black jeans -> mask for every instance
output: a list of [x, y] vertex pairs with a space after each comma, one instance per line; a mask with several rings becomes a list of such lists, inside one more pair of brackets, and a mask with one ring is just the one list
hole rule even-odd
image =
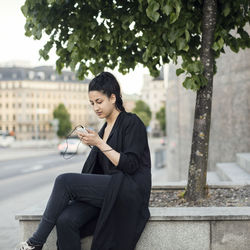
[[33, 244], [41, 245], [45, 243], [50, 233], [55, 225], [57, 230], [58, 244], [60, 250], [81, 250], [80, 237], [80, 228], [82, 227], [93, 218], [98, 215], [102, 206], [105, 194], [109, 183], [111, 179], [111, 175], [85, 174], [71, 173], [67, 173], [58, 176], [55, 181], [53, 189], [40, 223], [37, 230], [29, 240]]

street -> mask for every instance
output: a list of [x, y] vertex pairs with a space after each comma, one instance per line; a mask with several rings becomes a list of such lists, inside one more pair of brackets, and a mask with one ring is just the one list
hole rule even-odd
[[[12, 149], [0, 149], [0, 155], [5, 154], [9, 154], [9, 160], [0, 161], [0, 222], [0, 250], [13, 250], [19, 241], [18, 221], [15, 221], [15, 214], [31, 206], [39, 203], [43, 200], [48, 200], [52, 188], [53, 182], [57, 175], [67, 172], [80, 172], [86, 157], [85, 155], [75, 155], [72, 159], [66, 160], [54, 150], [47, 150], [46, 155], [45, 156], [43, 150], [35, 149], [42, 152], [36, 152], [37, 155], [31, 157], [28, 150], [18, 149], [23, 152], [22, 158], [10, 159], [16, 156], [11, 157]], [[29, 150], [32, 152], [35, 150], [33, 149]]]
[[[10, 148], [0, 148], [0, 250], [14, 250], [19, 240], [19, 228], [18, 221], [15, 220], [15, 215], [28, 207], [36, 205], [48, 200], [55, 178], [60, 174], [70, 172], [80, 173], [84, 162], [88, 153], [84, 155], [74, 155], [71, 159], [66, 160], [59, 154], [55, 148], [20, 148], [16, 149]], [[153, 183], [162, 178], [165, 169], [155, 169], [152, 165], [152, 179]], [[151, 141], [150, 144], [151, 155], [153, 160], [153, 153], [158, 146], [159, 145], [158, 140]]]

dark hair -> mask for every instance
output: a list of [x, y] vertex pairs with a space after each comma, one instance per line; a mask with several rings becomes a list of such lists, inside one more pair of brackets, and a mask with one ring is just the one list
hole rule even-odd
[[114, 75], [108, 72], [103, 72], [99, 74], [96, 77], [91, 80], [88, 91], [99, 91], [106, 95], [110, 98], [112, 94], [115, 94], [116, 98], [116, 102], [115, 104], [116, 108], [120, 110], [121, 111], [125, 111], [125, 109], [123, 106], [122, 96], [121, 93], [119, 84], [117, 80], [114, 76]]

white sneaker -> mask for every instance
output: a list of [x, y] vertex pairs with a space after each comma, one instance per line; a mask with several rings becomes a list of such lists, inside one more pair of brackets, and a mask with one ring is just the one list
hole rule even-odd
[[21, 242], [18, 248], [14, 249], [17, 250], [42, 250], [43, 246], [44, 245], [35, 245], [33, 246], [27, 242]]
[[17, 246], [19, 247], [14, 250], [32, 250], [36, 248], [27, 244], [29, 243], [25, 242], [21, 242], [19, 246]]

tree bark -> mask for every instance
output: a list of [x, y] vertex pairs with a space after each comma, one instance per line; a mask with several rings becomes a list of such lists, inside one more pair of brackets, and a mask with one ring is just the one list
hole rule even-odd
[[211, 118], [212, 95], [213, 87], [213, 78], [214, 56], [211, 48], [214, 40], [214, 32], [216, 24], [217, 2], [216, 0], [204, 0], [203, 7], [202, 30], [201, 60], [204, 67], [204, 75], [208, 81], [207, 86], [200, 88], [197, 92], [196, 101], [194, 122], [192, 142], [188, 179], [187, 189], [184, 197], [188, 200], [197, 200], [206, 197], [206, 184], [207, 168], [208, 158], [209, 138]]

